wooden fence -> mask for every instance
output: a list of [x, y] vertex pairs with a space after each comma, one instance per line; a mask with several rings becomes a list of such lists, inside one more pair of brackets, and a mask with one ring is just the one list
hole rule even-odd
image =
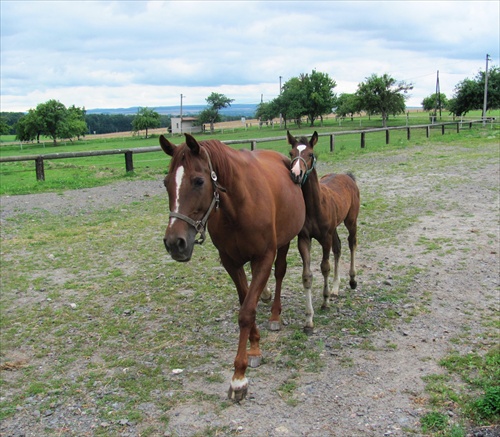
[[[151, 147], [146, 147], [127, 149], [121, 149], [80, 152], [52, 153], [40, 155], [11, 156], [9, 157], [0, 157], [0, 163], [7, 162], [34, 161], [37, 180], [41, 181], [45, 180], [44, 160], [49, 160], [108, 155], [123, 154], [125, 159], [125, 168], [126, 172], [130, 172], [134, 170], [133, 159], [134, 154], [156, 152], [161, 150], [160, 146], [153, 146]], [[465, 122], [449, 122], [426, 125], [420, 125], [396, 127], [376, 128], [363, 130], [341, 131], [326, 133], [320, 133], [319, 136], [330, 136], [330, 151], [334, 153], [335, 147], [335, 137], [342, 135], [350, 135], [355, 134], [360, 135], [360, 145], [363, 149], [366, 145], [366, 135], [370, 133], [381, 132], [385, 132], [386, 140], [387, 145], [390, 141], [390, 132], [394, 130], [406, 130], [407, 134], [407, 139], [411, 140], [411, 131], [417, 129], [425, 129], [427, 138], [430, 136], [430, 130], [434, 128], [440, 128], [444, 136], [446, 126], [455, 126], [458, 134], [463, 124], [468, 125], [470, 129], [474, 123], [482, 123], [482, 120], [476, 120]], [[251, 150], [256, 149], [258, 143], [287, 140], [286, 136], [265, 138], [240, 140], [227, 140], [223, 142], [228, 145], [241, 144], [249, 144]]]

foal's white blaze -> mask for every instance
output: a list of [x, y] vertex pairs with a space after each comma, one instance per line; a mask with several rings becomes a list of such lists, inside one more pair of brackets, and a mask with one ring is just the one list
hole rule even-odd
[[[294, 165], [292, 169], [293, 174], [297, 176], [300, 176], [300, 171], [301, 173], [300, 166], [300, 161], [298, 160], [296, 160]], [[306, 149], [306, 145], [299, 145], [298, 144], [297, 149], [299, 152], [299, 157], [301, 156], [302, 152]]]
[[[176, 196], [174, 206], [174, 212], [179, 212], [179, 198], [180, 190], [184, 176], [184, 168], [183, 166], [179, 166], [176, 171], [175, 176], [175, 184]], [[175, 216], [174, 218], [171, 218], [171, 225], [176, 220]]]

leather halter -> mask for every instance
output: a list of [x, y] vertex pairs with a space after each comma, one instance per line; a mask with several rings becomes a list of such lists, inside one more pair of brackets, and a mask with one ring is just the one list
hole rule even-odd
[[217, 210], [220, 202], [218, 190], [226, 192], [226, 189], [218, 184], [217, 179], [217, 175], [213, 169], [209, 154], [206, 149], [202, 148], [205, 152], [207, 156], [211, 179], [214, 190], [212, 201], [207, 211], [201, 220], [196, 221], [185, 215], [175, 212], [170, 211], [169, 218], [177, 218], [182, 220], [186, 222], [195, 228], [197, 234], [200, 233], [200, 238], [194, 241], [195, 244], [203, 244], [206, 238], [206, 225], [210, 215], [214, 208]]
[[312, 157], [313, 159], [312, 163], [311, 168], [307, 169], [307, 163], [304, 158], [303, 159], [300, 155], [291, 160], [290, 168], [293, 168], [295, 161], [301, 161], [303, 162], [306, 169], [306, 171], [303, 178], [301, 182], [302, 187], [305, 183], [310, 173], [315, 169], [316, 163], [317, 160], [315, 155], [313, 153]]

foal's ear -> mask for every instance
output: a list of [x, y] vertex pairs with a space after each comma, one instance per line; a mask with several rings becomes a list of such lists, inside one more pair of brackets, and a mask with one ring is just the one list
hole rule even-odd
[[162, 149], [167, 155], [172, 156], [176, 147], [176, 146], [167, 139], [163, 136], [165, 135], [160, 135], [159, 139], [160, 145]]
[[318, 141], [318, 135], [317, 131], [315, 131], [312, 136], [310, 140], [310, 146], [313, 147], [315, 146]]
[[186, 141], [187, 146], [188, 146], [193, 154], [196, 155], [199, 153], [200, 149], [200, 145], [192, 135], [186, 133], [185, 135]]
[[295, 137], [291, 135], [289, 131], [287, 129], [287, 136], [288, 142], [292, 147], [293, 148], [297, 143], [297, 141]]

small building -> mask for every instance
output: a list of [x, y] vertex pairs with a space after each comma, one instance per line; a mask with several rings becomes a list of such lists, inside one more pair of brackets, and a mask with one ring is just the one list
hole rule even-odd
[[202, 126], [194, 124], [199, 120], [195, 117], [171, 117], [171, 130], [173, 134], [193, 133], [197, 133], [202, 132]]

